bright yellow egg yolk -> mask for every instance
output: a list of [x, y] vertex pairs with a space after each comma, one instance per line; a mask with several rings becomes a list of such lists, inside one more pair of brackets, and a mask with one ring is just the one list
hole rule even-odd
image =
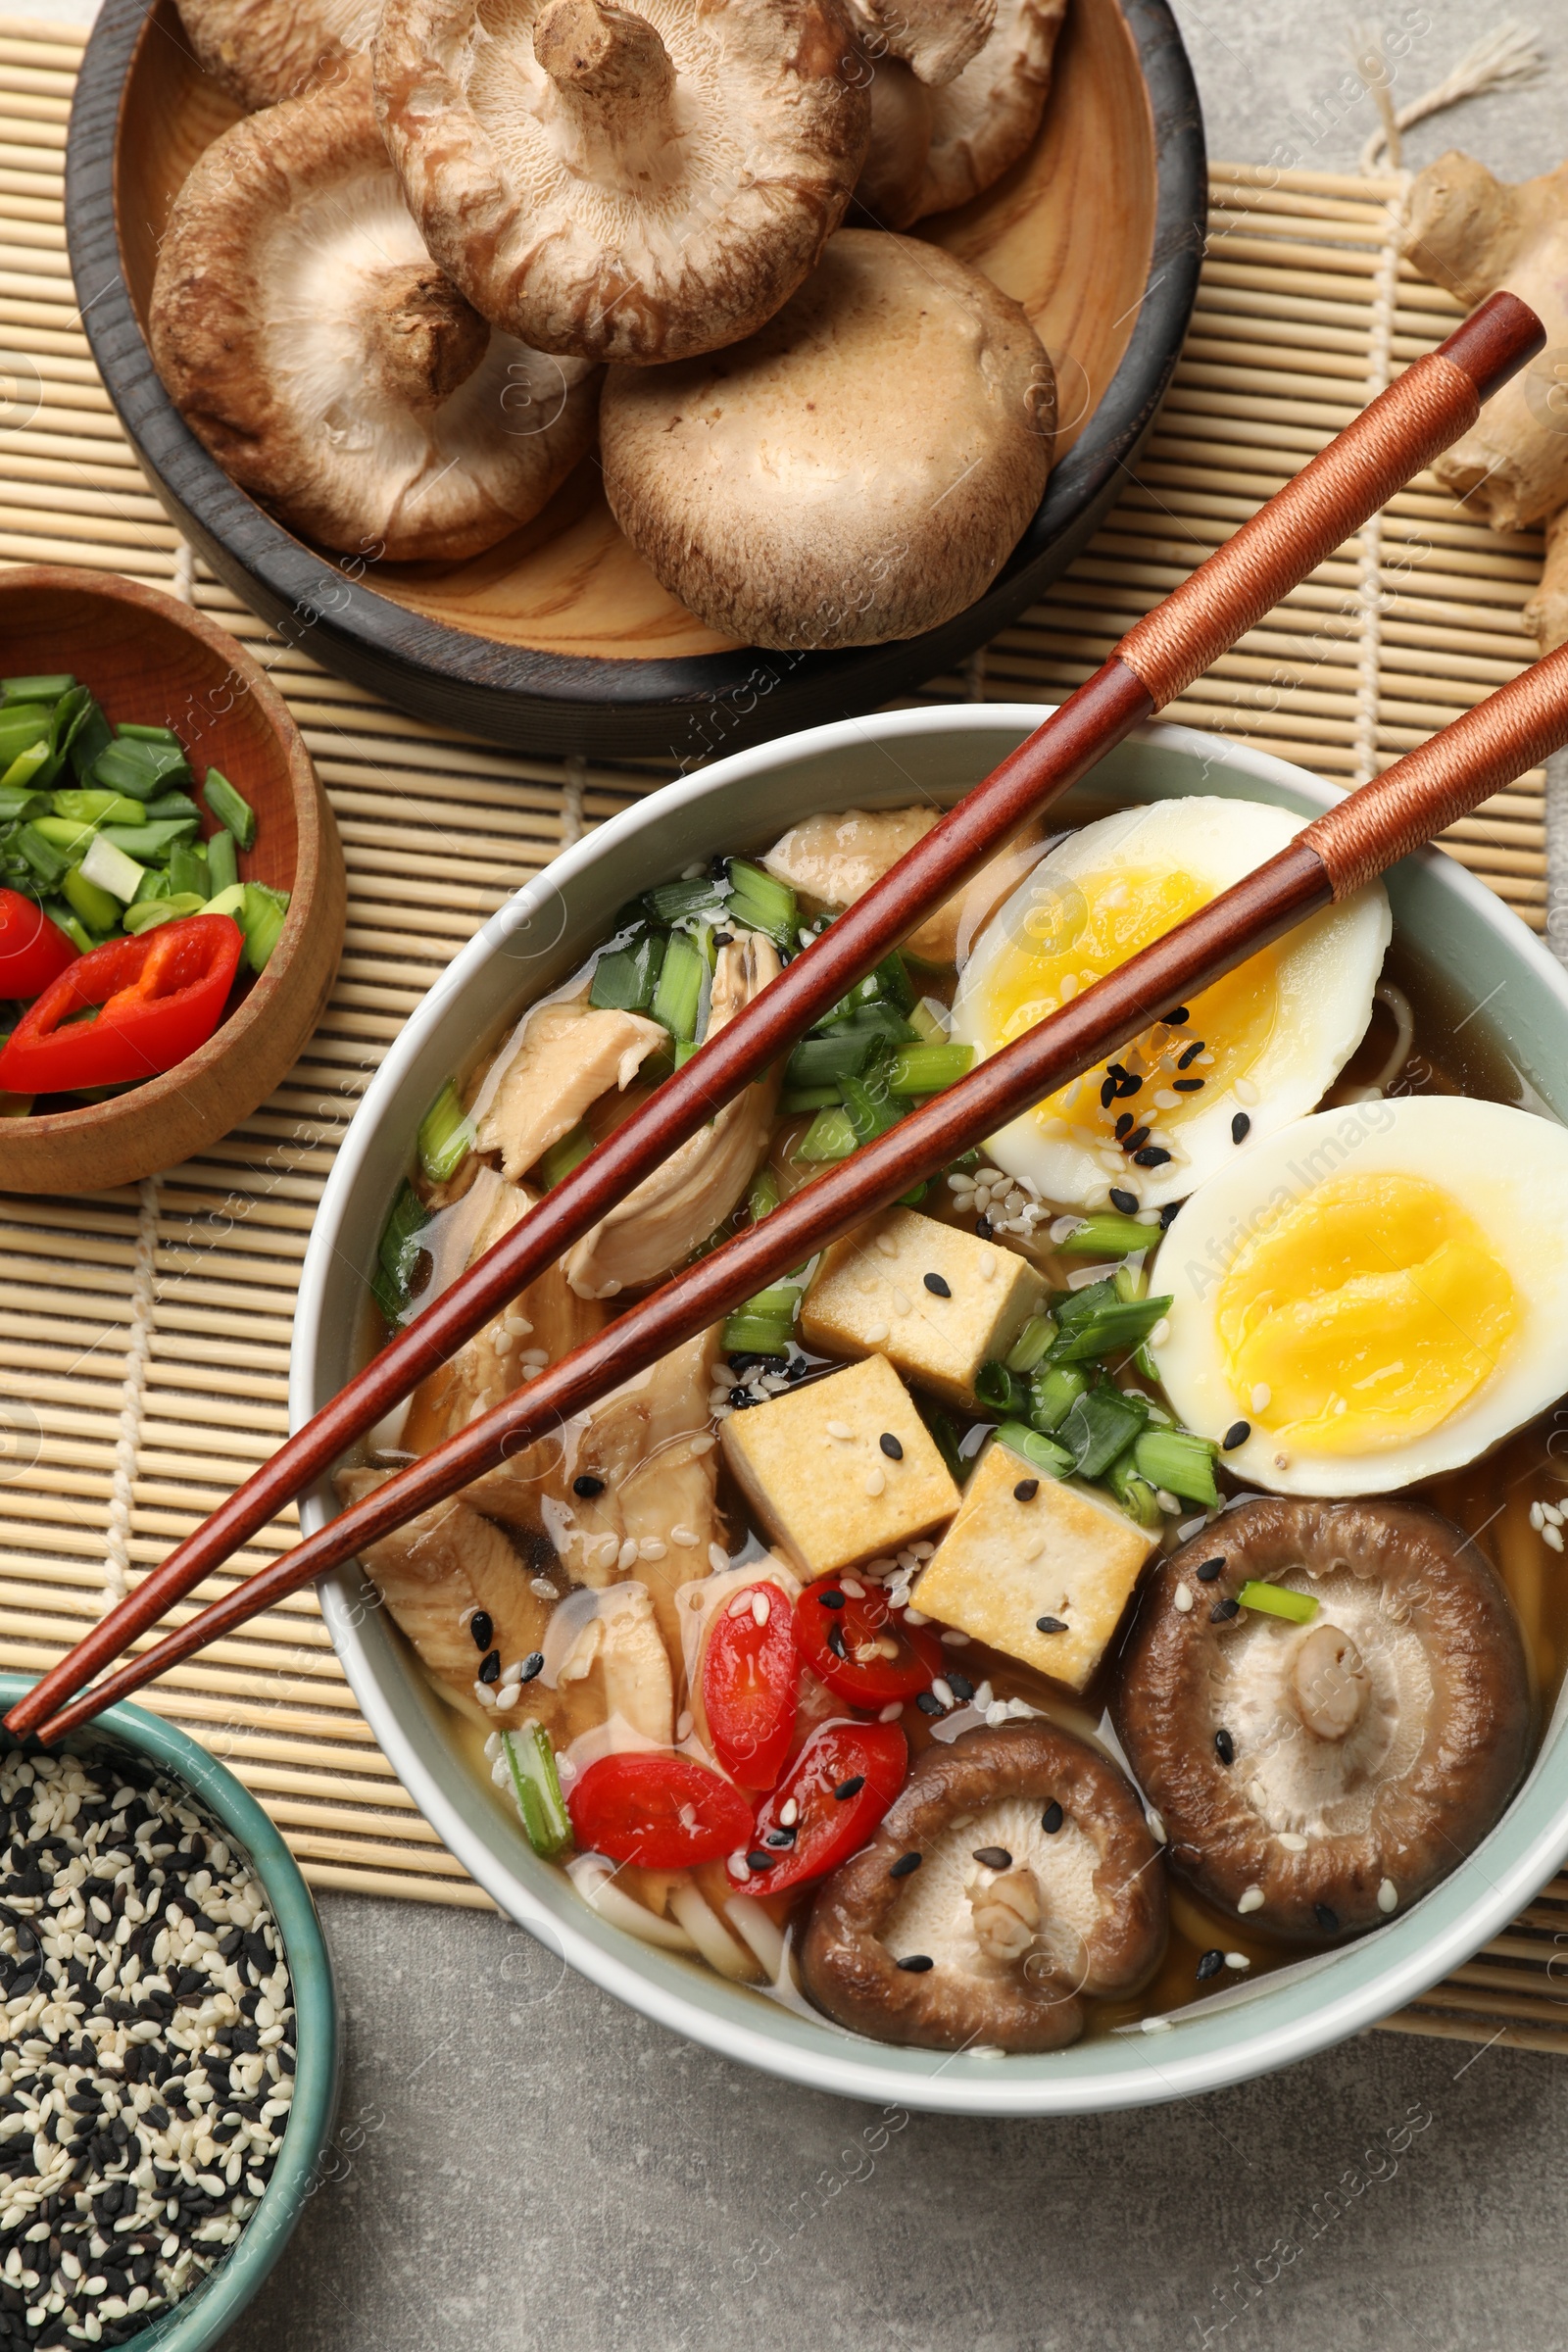
[[[1033, 896], [986, 978], [983, 1001], [986, 1037], [992, 1051], [1006, 1045], [1211, 901], [1216, 891], [1182, 869], [1109, 869], [1068, 878], [1041, 868]], [[1250, 1070], [1270, 1041], [1278, 1010], [1277, 962], [1268, 950], [1190, 1001], [1184, 1024], [1156, 1024], [1112, 1058], [1124, 1077], [1110, 1080], [1102, 1064], [1044, 1101], [1031, 1116], [1051, 1132], [1063, 1121], [1090, 1144], [1110, 1144], [1119, 1118], [1132, 1129], [1176, 1128]], [[1156, 1092], [1172, 1099], [1155, 1105]]]
[[1509, 1351], [1523, 1312], [1511, 1278], [1472, 1217], [1441, 1187], [1422, 1178], [1388, 1173], [1337, 1178], [1316, 1186], [1244, 1248], [1218, 1293], [1215, 1324], [1240, 1413], [1295, 1446], [1343, 1456], [1391, 1448], [1439, 1427], [1492, 1377]]

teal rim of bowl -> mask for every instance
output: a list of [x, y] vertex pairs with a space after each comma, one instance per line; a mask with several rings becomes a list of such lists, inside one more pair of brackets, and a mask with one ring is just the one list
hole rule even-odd
[[[125, 2343], [141, 2352], [207, 2352], [234, 2324], [276, 2263], [319, 2179], [319, 2162], [334, 2121], [339, 2087], [340, 2033], [337, 1996], [328, 1950], [312, 1895], [276, 1826], [233, 1775], [192, 1738], [147, 1710], [123, 1702], [109, 1709], [65, 1743], [67, 1752], [85, 1753], [101, 1732], [159, 1767], [188, 1791], [232, 1836], [258, 1873], [283, 1939], [296, 2014], [294, 2096], [279, 2155], [261, 2201], [225, 2259], [174, 2308]], [[9, 1708], [38, 1678], [0, 1672], [0, 1713]], [[32, 1745], [4, 1736], [5, 1745]]]

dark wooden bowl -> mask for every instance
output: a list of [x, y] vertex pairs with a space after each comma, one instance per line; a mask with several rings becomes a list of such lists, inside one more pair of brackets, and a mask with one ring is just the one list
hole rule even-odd
[[1205, 160], [1199, 97], [1166, 0], [1071, 0], [1045, 122], [1030, 153], [975, 204], [925, 223], [924, 231], [1021, 300], [1057, 366], [1065, 429], [1044, 501], [1003, 572], [983, 597], [953, 621], [909, 641], [826, 654], [783, 654], [737, 647], [713, 634], [661, 588], [613, 525], [592, 459], [584, 462], [538, 519], [486, 554], [457, 565], [366, 565], [314, 551], [233, 485], [183, 423], [155, 371], [143, 334], [159, 241], [176, 191], [197, 156], [236, 116], [188, 52], [172, 0], [105, 0], [81, 67], [67, 151], [67, 227], [76, 291], [94, 355], [122, 423], [168, 512], [218, 573], [250, 607], [328, 667], [420, 716], [533, 751], [669, 757], [686, 765], [760, 739], [867, 710], [951, 667], [1014, 618], [1076, 556], [1115, 497], [1174, 368], [1196, 293], [1206, 216]]
[[199, 1152], [256, 1108], [282, 1080], [316, 1025], [335, 976], [345, 925], [345, 875], [336, 826], [301, 735], [281, 699], [249, 655], [213, 621], [170, 597], [114, 574], [44, 564], [0, 568], [0, 639], [9, 675], [72, 671], [89, 687], [112, 719], [172, 725], [185, 743], [198, 776], [211, 764], [225, 773], [257, 811], [256, 846], [240, 856], [240, 876], [291, 892], [289, 914], [267, 967], [209, 1042], [176, 1067], [119, 1097], [76, 1110], [7, 1120], [0, 1129], [0, 1193], [83, 1193], [128, 1184]]

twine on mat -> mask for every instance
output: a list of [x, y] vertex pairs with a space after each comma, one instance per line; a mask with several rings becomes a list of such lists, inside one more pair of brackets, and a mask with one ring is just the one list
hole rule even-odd
[[195, 553], [188, 542], [181, 536], [177, 539], [174, 553], [172, 591], [178, 600], [188, 605], [195, 604]]
[[[1357, 593], [1359, 622], [1353, 779], [1358, 786], [1378, 772], [1383, 589], [1383, 516], [1381, 509], [1371, 516], [1359, 535]], [[1391, 384], [1400, 238], [1408, 205], [1410, 174], [1401, 172], [1397, 193], [1389, 200], [1386, 232], [1373, 279], [1372, 314], [1366, 395], [1369, 403]]]
[[106, 1570], [101, 1604], [105, 1611], [125, 1596], [128, 1582], [132, 1501], [141, 1441], [156, 1297], [156, 1256], [159, 1217], [159, 1179], [155, 1176], [141, 1181], [128, 1315], [128, 1332], [106, 1535]]
[[1352, 23], [1351, 45], [1356, 68], [1372, 93], [1381, 121], [1362, 148], [1358, 169], [1369, 175], [1386, 167], [1398, 170], [1402, 164], [1401, 133], [1415, 124], [1471, 97], [1539, 78], [1544, 62], [1535, 45], [1535, 35], [1517, 21], [1509, 18], [1486, 34], [1463, 55], [1441, 83], [1397, 110], [1392, 99], [1393, 71], [1385, 55], [1381, 37]]
[[584, 808], [584, 794], [586, 779], [586, 763], [582, 757], [574, 755], [565, 760], [560, 838], [560, 849], [564, 852], [582, 839], [585, 830]]

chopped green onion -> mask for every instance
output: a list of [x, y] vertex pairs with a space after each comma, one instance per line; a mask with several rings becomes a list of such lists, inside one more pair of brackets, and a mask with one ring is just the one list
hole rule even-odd
[[162, 819], [135, 826], [108, 826], [104, 828], [105, 837], [139, 862], [152, 863], [165, 859], [175, 843], [192, 839], [198, 829], [195, 820], [179, 819]]
[[62, 886], [68, 902], [86, 927], [97, 935], [106, 935], [121, 927], [122, 907], [119, 899], [84, 876], [78, 866], [66, 873]]
[[0, 787], [17, 790], [30, 787], [39, 790], [45, 790], [52, 779], [55, 760], [47, 741], [35, 743], [18, 754], [0, 775]]
[[94, 835], [94, 828], [79, 821], [50, 813], [33, 820], [36, 830], [47, 840], [67, 853], [73, 859], [84, 854]]
[[191, 820], [199, 828], [201, 810], [188, 794], [177, 790], [159, 793], [144, 805], [141, 813], [141, 822], [176, 817]]
[[996, 1434], [998, 1440], [1036, 1468], [1054, 1479], [1066, 1478], [1074, 1468], [1074, 1458], [1065, 1448], [1022, 1423], [1009, 1421], [1002, 1423]]
[[239, 848], [248, 851], [254, 846], [256, 835], [256, 819], [254, 809], [220, 771], [209, 766], [202, 787], [203, 796], [213, 816], [233, 835]]
[[1059, 1314], [1062, 1327], [1047, 1358], [1053, 1364], [1077, 1362], [1131, 1349], [1144, 1340], [1172, 1304], [1170, 1295], [1156, 1298], [1129, 1301], [1114, 1301], [1070, 1324]]
[[841, 1076], [858, 1076], [882, 1041], [875, 1029], [842, 1025], [824, 1037], [808, 1037], [794, 1049], [786, 1064], [784, 1084], [789, 1091], [808, 1090], [833, 1085]]
[[962, 1044], [925, 1044], [905, 1047], [894, 1055], [887, 1068], [886, 1083], [891, 1094], [902, 1097], [933, 1094], [944, 1090], [963, 1077], [974, 1063], [974, 1049]]
[[978, 1401], [985, 1409], [1010, 1420], [1022, 1420], [1029, 1408], [1029, 1391], [1027, 1385], [1004, 1362], [993, 1360], [982, 1365], [974, 1380], [974, 1393]]
[[677, 1041], [693, 1042], [697, 1035], [706, 968], [705, 956], [687, 935], [678, 933], [669, 938], [651, 1003], [652, 1017], [662, 1024]]
[[196, 913], [206, 911], [204, 902], [192, 893], [179, 896], [136, 902], [126, 907], [122, 917], [123, 929], [132, 936], [171, 921], [179, 920]]
[[951, 1026], [944, 1009], [937, 1001], [929, 997], [923, 997], [909, 1009], [907, 1017], [920, 1042], [939, 1045], [949, 1043], [951, 1035]]
[[1057, 1433], [1061, 1445], [1069, 1449], [1079, 1474], [1088, 1479], [1098, 1478], [1133, 1442], [1145, 1425], [1146, 1413], [1142, 1403], [1108, 1385], [1094, 1387], [1072, 1404]]
[[423, 1245], [418, 1238], [430, 1218], [410, 1184], [405, 1181], [397, 1197], [378, 1245], [377, 1273], [381, 1278], [375, 1292], [388, 1323], [399, 1323], [408, 1304]]
[[917, 1409], [955, 1484], [961, 1488], [966, 1482], [974, 1466], [974, 1457], [963, 1456], [955, 1425], [947, 1413], [924, 1399], [916, 1398]]
[[837, 1080], [838, 1092], [858, 1143], [869, 1143], [898, 1123], [899, 1113], [890, 1106], [885, 1092], [879, 1088], [875, 1091], [860, 1078], [843, 1075]]
[[15, 832], [13, 845], [24, 859], [43, 888], [52, 890], [59, 885], [72, 862], [48, 837], [39, 830], [42, 819], [19, 825]]
[[20, 704], [54, 703], [75, 686], [76, 681], [73, 673], [50, 673], [0, 679], [0, 696], [5, 706]]
[[205, 845], [208, 864], [210, 891], [216, 898], [238, 882], [237, 846], [232, 835], [225, 828], [220, 828]]
[[595, 968], [589, 994], [590, 1004], [597, 1008], [646, 1012], [652, 1003], [665, 953], [664, 935], [655, 932], [647, 932], [624, 948], [602, 955]]
[[701, 1049], [697, 1040], [681, 1040], [674, 1043], [672, 1052], [671, 1066], [674, 1071], [681, 1069]]
[[[150, 868], [145, 873], [132, 904], [158, 899], [168, 899], [172, 894], [172, 887], [167, 869]], [[207, 911], [234, 913], [237, 918], [237, 909], [241, 900], [241, 892], [235, 891], [233, 906], [215, 906], [210, 903]]]
[[[103, 835], [95, 834], [81, 859], [79, 869], [85, 881], [102, 891], [110, 893], [122, 904], [127, 904], [135, 898], [146, 869], [116, 847]], [[203, 890], [196, 895], [203, 902], [208, 894]], [[177, 895], [180, 887], [176, 881], [172, 895]]]
[[1058, 1246], [1065, 1252], [1105, 1258], [1152, 1250], [1160, 1238], [1158, 1226], [1143, 1226], [1131, 1217], [1107, 1212], [1091, 1215]]
[[728, 1355], [750, 1354], [771, 1356], [787, 1356], [794, 1334], [792, 1323], [773, 1318], [754, 1316], [738, 1310], [724, 1321], [721, 1342], [722, 1351]]
[[183, 755], [183, 748], [179, 736], [169, 727], [123, 722], [116, 726], [116, 739], [135, 741], [172, 747]]
[[418, 1125], [416, 1147], [422, 1171], [430, 1182], [443, 1183], [458, 1171], [473, 1146], [474, 1136], [473, 1122], [465, 1114], [454, 1081], [448, 1080]]
[[781, 1190], [777, 1174], [770, 1164], [764, 1163], [754, 1176], [749, 1189], [747, 1204], [753, 1223], [760, 1223], [781, 1203]]
[[1319, 1603], [1315, 1596], [1262, 1581], [1249, 1580], [1235, 1595], [1241, 1607], [1276, 1616], [1297, 1624], [1310, 1623], [1318, 1612]]
[[918, 999], [902, 955], [895, 949], [876, 968], [870, 978], [878, 987], [883, 998], [906, 1017], [913, 1009]]
[[208, 858], [200, 842], [176, 843], [171, 852], [169, 865], [172, 887], [175, 896], [193, 892], [205, 901], [214, 895]]
[[849, 1157], [857, 1148], [858, 1139], [849, 1115], [842, 1105], [819, 1110], [797, 1148], [796, 1158], [808, 1162], [836, 1162]]
[[138, 824], [143, 820], [143, 811], [139, 804], [124, 796], [98, 789], [56, 789], [50, 796], [50, 812], [57, 817], [92, 826], [107, 822]]
[[51, 796], [45, 793], [38, 793], [26, 787], [0, 788], [0, 825], [24, 821], [51, 812]]
[[1116, 1298], [1123, 1303], [1130, 1303], [1148, 1298], [1149, 1280], [1147, 1270], [1125, 1262], [1117, 1268], [1112, 1280]]
[[544, 1859], [556, 1858], [573, 1840], [570, 1822], [563, 1796], [552, 1747], [544, 1726], [534, 1721], [518, 1732], [503, 1731], [500, 1736], [524, 1829], [534, 1852]]
[[786, 1117], [839, 1105], [840, 1098], [836, 1085], [792, 1090], [780, 1096], [778, 1107], [780, 1115]]
[[730, 858], [727, 869], [732, 894], [724, 911], [726, 921], [770, 935], [781, 949], [793, 949], [797, 944], [800, 925], [796, 892], [748, 859]]
[[1209, 1508], [1215, 1508], [1219, 1501], [1214, 1476], [1214, 1450], [1207, 1442], [1187, 1432], [1152, 1428], [1138, 1439], [1136, 1450], [1138, 1472], [1157, 1488]]
[[655, 924], [668, 925], [691, 920], [695, 916], [716, 914], [723, 908], [728, 896], [727, 888], [710, 876], [697, 877], [657, 886], [644, 894], [643, 904]]
[[70, 938], [81, 954], [89, 953], [98, 942], [86, 929], [69, 903], [61, 901], [43, 902], [43, 912]]
[[538, 1163], [547, 1188], [552, 1188], [561, 1182], [589, 1155], [594, 1148], [594, 1139], [586, 1127], [579, 1124], [547, 1150]]
[[1109, 1464], [1104, 1474], [1104, 1482], [1119, 1504], [1139, 1525], [1151, 1531], [1162, 1525], [1162, 1512], [1153, 1488], [1138, 1472], [1131, 1448]]
[[190, 780], [190, 772], [182, 753], [178, 749], [130, 740], [114, 739], [94, 760], [89, 777], [80, 779], [145, 802], [163, 785], [182, 785]]
[[244, 893], [243, 903], [236, 918], [245, 937], [245, 960], [258, 975], [264, 970], [281, 935], [289, 908], [289, 896], [263, 884], [248, 881], [241, 886]]
[[1075, 1366], [1045, 1366], [1036, 1372], [1030, 1386], [1031, 1402], [1027, 1417], [1033, 1427], [1047, 1435], [1054, 1433], [1060, 1425], [1073, 1405], [1093, 1385], [1090, 1375]]
[[1056, 1323], [1048, 1313], [1028, 1317], [1004, 1360], [1006, 1369], [1014, 1374], [1027, 1375], [1039, 1365], [1056, 1335]]
[[112, 746], [114, 739], [107, 720], [96, 703], [90, 697], [70, 730], [69, 756], [72, 767], [79, 783], [86, 784], [99, 758]]

